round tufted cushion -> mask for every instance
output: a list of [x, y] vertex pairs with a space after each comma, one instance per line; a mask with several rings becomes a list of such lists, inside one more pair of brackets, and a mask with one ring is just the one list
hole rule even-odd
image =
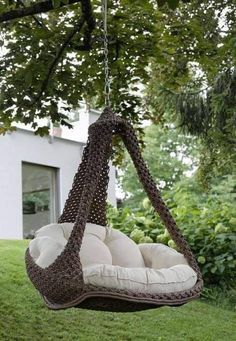
[[[30, 254], [34, 258], [36, 263], [43, 268], [49, 266], [63, 250], [68, 240], [73, 228], [73, 223], [64, 223], [60, 224], [51, 224], [43, 227], [35, 233], [36, 238], [30, 242], [29, 246]], [[85, 266], [95, 264], [112, 264], [112, 256], [104, 241], [106, 237], [106, 228], [95, 224], [87, 223], [80, 252], [80, 258], [82, 266]]]
[[124, 290], [128, 290], [143, 293], [165, 293], [176, 292], [189, 289], [194, 286], [197, 280], [197, 275], [191, 267], [187, 265], [176, 265], [169, 268], [158, 269], [146, 268], [127, 268], [110, 265], [103, 265], [98, 265], [85, 267], [83, 271], [84, 279], [85, 283], [93, 285]]
[[46, 236], [40, 236], [42, 237], [38, 237], [30, 242], [29, 247], [30, 253], [34, 260], [35, 260], [36, 264], [43, 268], [47, 267], [54, 262], [54, 261], [61, 253], [65, 246], [67, 242], [65, 239], [60, 241], [55, 240], [50, 237]]
[[71, 223], [64, 223], [60, 224], [51, 224], [44, 226], [35, 232], [35, 235], [36, 239], [42, 237], [46, 236], [51, 238], [52, 239], [62, 243], [63, 245], [64, 243], [64, 242], [68, 240], [67, 236], [69, 237], [73, 227], [73, 224]]
[[[175, 292], [192, 288], [197, 280], [197, 275], [189, 265], [183, 255], [165, 245], [159, 244], [143, 244], [137, 245], [129, 238], [121, 232], [110, 228], [90, 223], [87, 222], [81, 248], [80, 256], [85, 284], [99, 286], [150, 293], [158, 292], [163, 293]], [[58, 256], [63, 250], [67, 242], [73, 228], [73, 223], [64, 223], [62, 224], [51, 224], [44, 227], [36, 232], [36, 238], [30, 242], [29, 246], [30, 254], [38, 265], [43, 268], [48, 266], [53, 263]]]
[[96, 264], [112, 264], [112, 256], [110, 250], [102, 240], [94, 234], [91, 234], [86, 232], [84, 235], [81, 247], [80, 254], [80, 258], [82, 266], [85, 267], [89, 265]]
[[65, 234], [64, 230], [72, 230], [74, 224], [68, 223], [64, 223], [62, 224], [53, 224], [47, 225], [39, 229], [35, 234], [35, 238], [29, 244], [29, 250], [31, 255], [35, 261], [40, 267], [44, 268], [48, 266], [53, 263], [56, 258], [60, 255], [64, 248], [67, 243], [67, 239], [65, 238]]
[[107, 232], [105, 242], [111, 253], [112, 257], [112, 264], [117, 265], [123, 267], [145, 267], [144, 261], [141, 253], [137, 244], [131, 239], [123, 233], [117, 230], [111, 228], [107, 228]]
[[[90, 223], [87, 223], [86, 226], [80, 253], [81, 264], [84, 266], [95, 264], [107, 264], [118, 265], [124, 267], [143, 267], [145, 266], [141, 252], [136, 243], [121, 232], [110, 228]], [[36, 263], [42, 267], [50, 265], [63, 250], [65, 246], [73, 228], [73, 223], [64, 223], [60, 224], [51, 224], [43, 227], [36, 232], [36, 238], [29, 244], [30, 253], [39, 255], [35, 259]], [[49, 238], [50, 240], [43, 239], [45, 237]], [[43, 246], [45, 241], [45, 248]]]
[[179, 264], [183, 264], [187, 265], [188, 264], [185, 258], [182, 254], [171, 248], [166, 245], [158, 243], [153, 244], [151, 243], [144, 243], [138, 245], [139, 248], [145, 261], [145, 266], [157, 269], [168, 268]]

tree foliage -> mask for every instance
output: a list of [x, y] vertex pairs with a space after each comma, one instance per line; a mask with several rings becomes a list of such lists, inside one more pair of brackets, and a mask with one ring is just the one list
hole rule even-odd
[[160, 54], [159, 58], [152, 59], [152, 77], [148, 87], [148, 104], [151, 111], [157, 113], [157, 121], [175, 121], [177, 126], [181, 127], [183, 131], [197, 136], [201, 139], [203, 146], [202, 150], [201, 177], [207, 180], [219, 173], [231, 172], [236, 164], [236, 141], [235, 137], [236, 125], [236, 102], [235, 63], [236, 59], [235, 20], [236, 5], [234, 1], [206, 1], [200, 2], [194, 1], [190, 4], [181, 6], [178, 11], [160, 14], [158, 40]]
[[[8, 129], [12, 121], [33, 122], [36, 128], [35, 118], [49, 116], [65, 125], [65, 118], [58, 107], [58, 101], [63, 102], [65, 110], [77, 105], [80, 99], [93, 99], [96, 106], [101, 107], [103, 103], [103, 59], [102, 52], [103, 44], [101, 40], [102, 33], [100, 27], [102, 22], [100, 1], [66, 1], [13, 1], [0, 1], [0, 19], [6, 17], [7, 13], [17, 11], [18, 17], [14, 20], [3, 21], [1, 25], [2, 42], [7, 50], [7, 54], [1, 58], [0, 66], [1, 84], [1, 120]], [[180, 76], [182, 82], [188, 62], [196, 60], [206, 66], [210, 60], [208, 68], [215, 68], [224, 61], [228, 66], [228, 47], [230, 43], [232, 20], [232, 3], [228, 1], [188, 1], [180, 2], [175, 0], [161, 1], [142, 1], [118, 0], [109, 2], [109, 55], [112, 80], [112, 93], [111, 98], [114, 109], [136, 122], [149, 114], [140, 97], [137, 84], [147, 84], [153, 77], [153, 69], [148, 68], [151, 60], [157, 65], [165, 66], [161, 73], [165, 78], [165, 86], [169, 82], [176, 84]], [[230, 28], [224, 39], [219, 39], [218, 21], [215, 17], [216, 12], [222, 13], [226, 8], [230, 9], [226, 22]], [[222, 40], [228, 44], [215, 50], [216, 42], [222, 45]], [[32, 14], [21, 17], [18, 12], [27, 11]], [[159, 113], [155, 113], [151, 116], [156, 117]], [[179, 5], [178, 10], [174, 10]]]
[[[190, 173], [195, 169], [198, 163], [197, 146], [197, 142], [193, 140], [191, 136], [185, 136], [179, 133], [179, 131], [170, 126], [162, 127], [155, 125], [150, 125], [144, 129], [144, 142], [146, 146], [143, 151], [143, 156], [149, 167], [151, 173], [158, 186], [164, 191], [171, 189], [176, 182], [185, 177], [185, 174]], [[119, 179], [122, 189], [126, 194], [123, 205], [137, 208], [145, 197], [145, 193], [140, 185], [136, 171], [128, 153], [126, 153], [122, 166], [122, 170]]]
[[[35, 129], [37, 125], [37, 118], [50, 116], [52, 120], [66, 124], [65, 110], [78, 106], [78, 102], [83, 99], [92, 100], [96, 107], [101, 107], [103, 103], [104, 78], [103, 73], [103, 44], [100, 24], [102, 20], [100, 6], [100, 1], [93, 1], [93, 16], [97, 22], [96, 28], [89, 31], [88, 18], [83, 8], [83, 3], [89, 3], [89, 1], [83, 1], [81, 6], [77, 4], [61, 7], [42, 16], [37, 15], [22, 18], [2, 24], [2, 41], [7, 52], [0, 60], [1, 89], [0, 110], [0, 119], [3, 123], [6, 130], [10, 128], [12, 121], [20, 121], [24, 123], [32, 123]], [[151, 1], [137, 1], [133, 2], [127, 1], [115, 1], [109, 3], [109, 58], [112, 77], [112, 88], [111, 99], [114, 109], [136, 122], [145, 115], [145, 111], [141, 104], [141, 98], [137, 94], [137, 83], [148, 81], [148, 72], [146, 68], [148, 64], [148, 59], [150, 55], [154, 56], [156, 43], [155, 34], [155, 26], [156, 4]], [[86, 23], [80, 22], [83, 17]], [[2, 4], [1, 9], [7, 6]], [[62, 104], [60, 110], [58, 103]]]
[[[115, 111], [137, 124], [148, 118], [157, 124], [163, 121], [174, 122], [182, 127], [184, 131], [200, 136], [204, 147], [202, 153], [202, 174], [208, 178], [212, 167], [219, 171], [227, 164], [227, 171], [233, 167], [235, 151], [235, 59], [236, 55], [235, 22], [236, 3], [232, 0], [193, 1], [165, 0], [134, 0], [109, 1], [108, 25], [109, 59], [111, 78], [111, 103]], [[102, 20], [100, 0], [48, 0], [42, 1], [0, 0], [1, 44], [5, 54], [0, 56], [0, 133], [11, 129], [14, 122], [30, 123], [41, 136], [48, 132], [48, 127], [38, 127], [38, 118], [50, 117], [52, 121], [70, 126], [66, 112], [77, 107], [80, 100], [89, 101], [96, 108], [101, 108], [104, 103], [103, 43], [101, 26]], [[222, 162], [224, 154], [228, 162]], [[142, 87], [146, 92], [144, 97], [142, 93]]]

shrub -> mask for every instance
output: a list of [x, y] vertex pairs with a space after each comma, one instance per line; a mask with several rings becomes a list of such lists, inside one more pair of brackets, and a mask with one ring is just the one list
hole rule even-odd
[[[181, 186], [175, 188], [171, 194], [167, 194], [165, 198], [177, 223], [190, 246], [197, 259], [203, 275], [206, 284], [220, 284], [230, 286], [235, 285], [236, 275], [236, 214], [233, 202], [222, 200], [221, 197], [211, 193], [207, 195], [197, 192], [195, 187]], [[128, 235], [137, 243], [144, 242], [156, 242], [165, 244], [176, 249], [176, 247], [168, 232], [163, 226], [160, 219], [154, 211], [149, 202], [145, 199], [143, 206], [136, 210], [128, 208], [120, 209], [109, 208], [109, 219], [111, 226], [120, 230]]]

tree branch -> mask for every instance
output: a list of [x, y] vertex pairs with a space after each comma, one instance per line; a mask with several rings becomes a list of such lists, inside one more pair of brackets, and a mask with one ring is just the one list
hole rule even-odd
[[86, 21], [87, 25], [84, 35], [84, 40], [83, 45], [79, 46], [80, 51], [90, 50], [91, 46], [91, 36], [92, 32], [95, 27], [95, 21], [90, 0], [81, 0], [81, 5], [82, 15], [78, 22], [74, 27], [68, 34], [64, 42], [60, 47], [56, 54], [56, 56], [50, 65], [46, 77], [42, 83], [40, 91], [35, 99], [34, 99], [32, 104], [39, 102], [43, 94], [47, 89], [50, 78], [63, 54], [75, 35], [77, 33], [81, 31]]
[[[32, 16], [36, 14], [44, 13], [52, 10], [55, 9], [53, 5], [53, 1], [52, 0], [48, 0], [46, 1], [42, 1], [31, 6], [26, 7], [22, 8], [18, 8], [10, 11], [1, 13], [0, 16], [0, 23], [10, 21], [14, 19], [21, 18], [27, 16]], [[57, 7], [59, 8], [70, 5], [76, 3], [81, 2], [81, 0], [69, 0], [67, 5], [66, 3], [61, 2], [59, 6]]]
[[184, 91], [178, 92], [176, 92], [168, 88], [162, 87], [163, 90], [168, 93], [172, 95], [197, 95], [201, 93], [209, 90], [211, 88], [208, 86], [199, 90], [193, 91], [188, 91], [182, 92]]
[[84, 31], [84, 46], [87, 47], [88, 51], [91, 47], [91, 44], [92, 32], [94, 29], [96, 25], [96, 23], [93, 13], [91, 2], [87, 0], [81, 0], [81, 6], [82, 12], [84, 15], [86, 19], [87, 26], [85, 30]]
[[46, 77], [42, 83], [41, 88], [37, 96], [33, 101], [34, 102], [30, 105], [36, 104], [34, 103], [39, 102], [43, 94], [46, 90], [48, 86], [49, 81], [53, 72], [64, 52], [66, 48], [75, 35], [76, 33], [80, 32], [85, 22], [85, 17], [86, 16], [82, 15], [77, 24], [69, 33], [66, 38], [64, 42], [59, 49], [57, 53], [55, 58], [50, 65]]
[[[32, 15], [32, 16], [34, 20], [38, 25], [39, 26], [47, 29], [45, 25], [39, 20], [38, 19], [35, 15]], [[22, 0], [18, 0], [18, 2], [23, 8], [27, 8], [26, 7], [23, 1]]]

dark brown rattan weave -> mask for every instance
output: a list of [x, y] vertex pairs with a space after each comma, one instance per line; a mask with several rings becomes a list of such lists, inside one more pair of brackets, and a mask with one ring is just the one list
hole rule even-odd
[[[182, 235], [169, 211], [161, 197], [157, 188], [142, 157], [134, 130], [128, 122], [114, 114], [110, 108], [106, 108], [98, 120], [89, 127], [89, 139], [84, 151], [82, 161], [75, 176], [72, 188], [58, 223], [69, 222], [75, 223], [67, 244], [64, 250], [51, 265], [44, 269], [35, 264], [27, 248], [26, 255], [26, 266], [28, 275], [35, 287], [39, 291], [48, 307], [54, 309], [58, 309], [76, 306], [83, 308], [117, 311], [130, 311], [153, 308], [164, 305], [181, 305], [199, 296], [203, 286], [202, 276], [196, 261], [186, 241]], [[122, 138], [125, 145], [130, 154], [137, 171], [140, 180], [152, 204], [178, 247], [187, 259], [189, 264], [197, 274], [197, 282], [192, 289], [179, 292], [164, 294], [152, 294], [90, 286], [84, 284], [83, 275], [79, 254], [86, 222], [90, 222], [104, 226], [107, 224], [106, 211], [107, 190], [109, 178], [109, 162], [112, 152], [112, 134], [119, 134]]]

